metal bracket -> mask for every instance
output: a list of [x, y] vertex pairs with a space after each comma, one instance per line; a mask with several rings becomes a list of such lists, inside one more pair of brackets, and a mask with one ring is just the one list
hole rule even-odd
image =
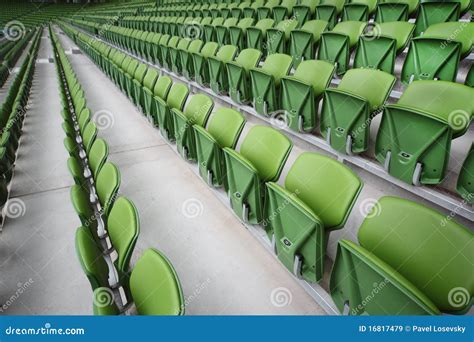
[[296, 254], [294, 258], [293, 272], [294, 274], [298, 279], [302, 279], [302, 276], [301, 271], [302, 273], [303, 257], [300, 255]]

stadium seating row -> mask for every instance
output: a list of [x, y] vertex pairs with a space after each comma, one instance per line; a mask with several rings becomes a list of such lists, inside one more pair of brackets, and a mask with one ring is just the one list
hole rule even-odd
[[[268, 55], [265, 61], [261, 62], [262, 53], [255, 49], [246, 48], [237, 54], [238, 48], [231, 45], [220, 46], [215, 42], [206, 42], [175, 37], [173, 44], [162, 42], [147, 45], [120, 35], [104, 35], [107, 40], [166, 69], [171, 70], [204, 86], [210, 86], [218, 95], [227, 94], [237, 103], [251, 102], [257, 112], [266, 116], [282, 113], [289, 127], [297, 131], [312, 133], [317, 128], [320, 134], [334, 150], [350, 155], [366, 152], [369, 148], [370, 122], [375, 115], [382, 113], [382, 120], [375, 143], [375, 157], [389, 174], [409, 184], [418, 185], [440, 184], [445, 177], [450, 153], [451, 140], [460, 137], [468, 130], [474, 111], [471, 100], [474, 95], [474, 89], [458, 83], [443, 81], [416, 81], [410, 84], [396, 104], [387, 104], [387, 100], [396, 80], [394, 76], [383, 71], [363, 68], [351, 69], [344, 74], [336, 89], [327, 87], [336, 69], [330, 63], [317, 60], [306, 60], [300, 63], [292, 75], [293, 62], [289, 55], [279, 53]], [[146, 67], [119, 51], [111, 49], [99, 41], [91, 41], [94, 46], [126, 70], [128, 77], [143, 85], [146, 78], [148, 87], [153, 84], [154, 76], [146, 74]], [[472, 196], [464, 196], [473, 188], [472, 173], [468, 168], [470, 162], [467, 158], [458, 180], [457, 191], [472, 203]], [[167, 123], [172, 121], [165, 118], [160, 128], [167, 138], [172, 139], [172, 130]], [[315, 126], [319, 119], [319, 127]]]
[[[5, 99], [0, 108], [0, 166], [1, 170], [0, 185], [0, 207], [3, 208], [6, 204], [9, 197], [11, 182], [13, 177], [18, 148], [20, 144], [20, 140], [22, 133], [22, 128], [25, 115], [27, 110], [29, 97], [40, 38], [40, 30], [35, 30], [34, 35], [33, 42], [25, 58], [9, 88]], [[1, 224], [3, 225], [3, 214]]]
[[[108, 153], [108, 146], [104, 139], [97, 138], [98, 131], [86, 102], [84, 92], [54, 32], [50, 29], [55, 55], [63, 109], [61, 113], [64, 120], [63, 127], [66, 134], [64, 144], [69, 154], [68, 167], [76, 183], [71, 189], [71, 200], [82, 224], [76, 231], [76, 249], [81, 265], [91, 284], [94, 294], [93, 306], [95, 315], [113, 315], [122, 313], [128, 310], [133, 302], [138, 314], [147, 315], [169, 315], [184, 314], [183, 296], [178, 277], [168, 259], [156, 249], [147, 249], [131, 271], [130, 261], [139, 233], [139, 221], [137, 209], [129, 199], [118, 195], [120, 184], [120, 172], [114, 164], [107, 161]], [[120, 286], [125, 291], [125, 299], [120, 294]], [[115, 261], [111, 255], [116, 252]]]
[[[170, 140], [172, 131], [178, 153], [186, 159], [197, 162], [201, 178], [211, 186], [223, 186], [229, 197], [232, 209], [245, 223], [262, 223], [280, 261], [296, 276], [311, 282], [320, 281], [324, 270], [323, 262], [329, 233], [333, 230], [343, 228], [362, 187], [362, 183], [358, 176], [346, 166], [333, 159], [315, 153], [303, 152], [291, 167], [281, 186], [278, 181], [293, 144], [286, 136], [275, 129], [265, 126], [254, 125], [243, 137], [241, 133], [246, 121], [238, 111], [222, 107], [212, 113], [214, 102], [204, 94], [189, 95], [186, 86], [174, 82], [167, 76], [159, 75], [156, 69], [124, 54], [119, 50], [80, 32], [64, 23], [60, 23], [64, 30], [78, 45], [137, 106], [150, 116]], [[461, 307], [449, 300], [449, 292], [458, 285], [471, 290], [474, 281], [471, 276], [459, 271], [470, 269], [469, 261], [472, 257], [473, 234], [466, 228], [432, 209], [408, 200], [394, 197], [382, 197], [366, 217], [359, 231], [359, 245], [347, 240], [339, 240], [338, 252], [331, 275], [330, 284], [331, 295], [342, 313], [347, 306], [352, 314], [420, 314], [463, 313], [470, 308], [470, 304]], [[383, 295], [366, 301], [375, 285], [384, 288]], [[433, 262], [437, 264], [451, 260], [449, 267], [440, 270]], [[151, 114], [145, 109], [155, 107], [155, 114]], [[450, 246], [443, 250], [446, 240], [450, 241]], [[163, 122], [163, 112], [169, 118]], [[125, 58], [131, 58], [126, 64], [122, 63]], [[115, 59], [118, 53], [122, 59]]]

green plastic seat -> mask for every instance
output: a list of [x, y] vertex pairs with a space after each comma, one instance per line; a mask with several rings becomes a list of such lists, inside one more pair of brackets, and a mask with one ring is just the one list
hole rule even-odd
[[397, 103], [385, 106], [375, 145], [376, 158], [385, 168], [389, 174], [409, 184], [438, 184], [444, 179], [450, 152], [451, 140], [463, 135], [467, 131], [474, 112], [472, 99], [474, 95], [474, 89], [462, 84], [444, 81], [416, 81], [409, 85]]
[[252, 18], [244, 18], [239, 21], [236, 25], [229, 27], [229, 38], [230, 44], [239, 47], [240, 51], [247, 47], [247, 29], [253, 26], [256, 21]]
[[318, 20], [312, 20], [305, 22], [301, 28], [292, 30], [290, 34], [289, 49], [289, 53], [293, 58], [293, 63], [296, 68], [302, 60], [314, 59], [316, 54], [316, 50], [319, 45], [321, 34], [326, 31], [328, 24], [326, 21]]
[[143, 80], [148, 70], [148, 66], [146, 64], [142, 63], [141, 63], [134, 73], [134, 78], [132, 82], [132, 87], [130, 95], [131, 98], [133, 103], [141, 107], [142, 99], [142, 92]]
[[109, 288], [109, 283], [108, 279], [109, 269], [105, 260], [102, 252], [88, 228], [81, 226], [76, 230], [75, 239], [75, 246], [77, 255], [82, 268], [90, 283], [93, 291], [94, 290], [101, 287]]
[[[75, 157], [70, 156], [68, 159], [67, 163], [68, 169], [76, 184], [80, 186], [86, 186], [87, 182], [84, 176], [84, 171], [82, 166], [78, 159]], [[2, 163], [2, 169], [5, 167], [3, 167], [4, 159], [4, 155], [6, 154], [6, 150], [3, 146], [0, 149], [0, 159]], [[11, 165], [9, 162], [9, 166], [11, 170]], [[7, 171], [8, 170], [1, 170], [3, 171]], [[11, 176], [7, 178], [11, 178]]]
[[252, 98], [251, 91], [250, 77], [249, 70], [259, 65], [263, 53], [259, 50], [250, 48], [242, 50], [234, 61], [230, 61], [226, 63], [227, 77], [228, 75], [229, 92], [231, 99], [235, 102], [240, 104], [249, 102]]
[[251, 48], [263, 51], [265, 41], [267, 32], [268, 29], [273, 27], [276, 22], [272, 19], [265, 19], [259, 20], [254, 26], [247, 28], [247, 48]]
[[104, 139], [97, 138], [94, 142], [90, 150], [88, 155], [88, 159], [89, 167], [91, 172], [91, 176], [96, 180], [99, 173], [107, 159], [109, 153], [109, 149], [108, 145]]
[[354, 62], [354, 68], [372, 68], [381, 70], [393, 74], [394, 70], [396, 57], [403, 51], [410, 40], [414, 30], [414, 24], [406, 22], [387, 22], [376, 25], [371, 31], [367, 32], [359, 38], [359, 42], [355, 53]]
[[[150, 315], [157, 316], [164, 315], [168, 316], [173, 315], [184, 315], [185, 307], [184, 298], [178, 276], [171, 263], [162, 253], [155, 249], [151, 248], [146, 250], [137, 262], [131, 273], [130, 280], [130, 292], [138, 315]], [[115, 303], [110, 301], [105, 302], [100, 300], [101, 296], [108, 299], [111, 292], [105, 288], [97, 288], [94, 292], [94, 315], [119, 315], [119, 310]]]
[[219, 45], [220, 46], [225, 45], [230, 43], [229, 31], [229, 27], [237, 25], [238, 19], [236, 18], [231, 17], [231, 18], [226, 19], [222, 25], [217, 25], [215, 29], [216, 29], [216, 40]]
[[303, 26], [306, 22], [314, 18], [316, 7], [320, 2], [320, 0], [301, 0], [298, 4], [293, 7], [293, 11], [294, 15], [298, 22], [298, 27], [299, 27]]
[[444, 23], [436, 24], [428, 28], [421, 37], [412, 39], [410, 45], [402, 70], [401, 77], [401, 81], [406, 84], [410, 83], [414, 80], [427, 80], [436, 79], [448, 81], [455, 81], [460, 60], [470, 54], [474, 39], [474, 23], [459, 22]]
[[265, 182], [276, 181], [279, 177], [292, 148], [292, 143], [285, 135], [270, 127], [257, 125], [251, 128], [243, 141], [239, 152], [227, 147], [224, 148], [227, 176], [228, 192], [230, 199], [231, 206], [236, 215], [245, 222], [256, 224], [261, 222], [264, 218], [264, 212], [266, 193]]
[[472, 87], [474, 87], [474, 64], [472, 64], [468, 73], [466, 77], [465, 84], [466, 85]]
[[209, 57], [214, 56], [218, 50], [219, 46], [216, 42], [207, 42], [203, 47], [199, 53], [191, 53], [192, 58], [196, 82], [201, 85], [206, 86], [209, 84], [209, 72], [207, 60]]
[[110, 210], [117, 196], [118, 190], [120, 186], [121, 181], [121, 177], [120, 172], [118, 168], [114, 163], [106, 162], [103, 166], [98, 174], [95, 184], [96, 193], [100, 204], [101, 212], [106, 218], [109, 216]]
[[176, 49], [181, 39], [179, 36], [172, 36], [166, 45], [161, 46], [161, 51], [162, 55], [161, 62], [160, 66], [168, 70], [171, 70], [171, 59], [170, 52], [172, 49]]
[[251, 86], [253, 98], [253, 105], [256, 111], [261, 114], [267, 115], [281, 108], [279, 96], [280, 94], [280, 82], [282, 78], [290, 73], [292, 66], [292, 60], [291, 56], [284, 54], [272, 54], [267, 57], [262, 67], [250, 69]]
[[318, 52], [318, 59], [325, 60], [330, 62], [336, 64], [336, 71], [338, 75], [345, 73], [349, 66], [349, 60], [351, 51], [355, 48], [361, 35], [362, 35], [367, 24], [366, 22], [352, 21], [344, 21], [336, 25], [332, 31], [328, 31], [321, 34], [320, 46]]
[[178, 152], [182, 155], [184, 159], [193, 161], [197, 159], [193, 125], [203, 126], [204, 127], [211, 112], [214, 106], [212, 99], [203, 94], [194, 94], [186, 105], [183, 111], [179, 109], [173, 108], [171, 111], [173, 117], [175, 133], [174, 134]]
[[122, 70], [126, 72], [120, 72], [121, 77], [122, 91], [124, 91], [126, 95], [130, 98], [132, 93], [132, 85], [135, 72], [138, 67], [139, 67], [140, 63], [136, 59], [132, 59], [129, 63], [126, 68], [122, 68]]
[[228, 79], [225, 66], [227, 62], [233, 61], [238, 51], [237, 46], [231, 45], [223, 45], [218, 51], [216, 55], [208, 58], [209, 81], [211, 89], [217, 94], [221, 94], [221, 92], [228, 92]]
[[149, 117], [153, 115], [153, 108], [152, 104], [153, 102], [154, 90], [156, 83], [159, 78], [159, 70], [149, 67], [145, 76], [143, 79], [143, 83], [141, 91], [141, 98], [140, 105], [144, 113]]
[[250, 4], [243, 8], [243, 17], [247, 18], [249, 17], [253, 17], [257, 16], [257, 9], [263, 7], [265, 2], [265, 0], [255, 0], [251, 2], [250, 3]]
[[213, 19], [212, 23], [208, 25], [204, 25], [204, 37], [203, 37], [205, 42], [211, 42], [216, 40], [216, 27], [223, 24], [225, 19], [223, 18], [225, 17], [217, 17]]
[[306, 152], [298, 157], [286, 176], [284, 186], [271, 181], [266, 184], [268, 195], [268, 211], [270, 215], [264, 223], [268, 237], [272, 242], [274, 250], [285, 267], [296, 276], [311, 282], [319, 282], [323, 276], [326, 245], [331, 231], [343, 228], [363, 185], [362, 181], [351, 169], [334, 159], [314, 153]]
[[194, 125], [194, 129], [196, 144], [196, 152], [200, 175], [210, 186], [219, 187], [224, 185], [227, 190], [225, 173], [226, 169], [223, 148], [227, 147], [234, 149], [244, 126], [246, 121], [243, 115], [238, 111], [228, 108], [220, 108], [211, 114], [206, 128], [199, 125]]
[[84, 132], [82, 142], [86, 155], [88, 154], [96, 138], [97, 134], [97, 128], [94, 122], [90, 121], [86, 126], [84, 130]]
[[100, 239], [106, 235], [104, 231], [99, 232], [98, 216], [96, 214], [91, 204], [90, 199], [90, 194], [87, 186], [83, 186], [75, 184], [71, 187], [70, 192], [71, 202], [81, 222], [81, 225], [89, 230], [92, 235], [98, 246], [100, 246]]
[[342, 21], [368, 21], [369, 19], [375, 11], [378, 0], [351, 0], [345, 4], [343, 8]]
[[419, 6], [419, 0], [379, 0], [376, 9], [375, 21], [379, 23], [388, 22], [403, 21], [407, 21], [417, 10]]
[[289, 49], [288, 44], [289, 46], [290, 35], [291, 31], [296, 28], [298, 22], [293, 19], [288, 19], [280, 22], [273, 28], [267, 29], [267, 33], [266, 44], [263, 45], [264, 49], [267, 50], [267, 54], [282, 53], [287, 53]]
[[200, 52], [204, 44], [202, 40], [197, 39], [192, 41], [189, 45], [187, 50], [182, 50], [179, 55], [181, 60], [180, 64], [182, 69], [183, 76], [188, 79], [194, 79], [194, 65], [192, 59], [192, 54], [196, 54]]
[[285, 114], [285, 120], [288, 126], [295, 131], [304, 132], [311, 132], [315, 127], [318, 113], [319, 103], [326, 89], [330, 83], [335, 71], [335, 66], [325, 61], [313, 60], [307, 60], [300, 63], [294, 74], [295, 75], [283, 77], [281, 81], [281, 108]]
[[363, 152], [368, 149], [371, 119], [376, 114], [381, 111], [397, 79], [392, 75], [382, 71], [371, 69], [350, 69], [343, 77], [337, 88], [328, 88], [325, 92], [321, 112], [320, 127], [321, 133], [331, 147], [340, 152], [350, 155]]
[[426, 1], [420, 0], [420, 4], [417, 16], [416, 22], [415, 35], [420, 35], [431, 26], [437, 24], [447, 22], [456, 22], [460, 19], [461, 15], [469, 11], [471, 4], [471, 0], [436, 1], [430, 0]]
[[[166, 76], [160, 76], [155, 83], [152, 93], [153, 94], [149, 94], [147, 90], [146, 95], [147, 100], [146, 103], [150, 107], [146, 107], [145, 112], [149, 114], [149, 120], [153, 122], [155, 126], [158, 126], [158, 113], [161, 99], [163, 103], [166, 103], [169, 91], [172, 85], [172, 81], [170, 77]], [[151, 101], [148, 103], [148, 99]]]
[[171, 113], [171, 109], [176, 109], [182, 111], [187, 98], [189, 93], [189, 89], [186, 85], [179, 83], [174, 83], [169, 90], [166, 100], [159, 97], [155, 96], [156, 104], [157, 108], [156, 109], [157, 116], [156, 117], [157, 124], [163, 137], [164, 137], [169, 141], [174, 141], [175, 139], [174, 119]]
[[162, 50], [168, 43], [171, 38], [172, 37], [168, 34], [163, 34], [160, 39], [158, 44], [154, 46], [153, 47], [153, 53], [155, 57], [155, 64], [162, 65], [163, 65], [163, 54]]
[[473, 143], [467, 156], [464, 162], [461, 170], [459, 174], [457, 184], [457, 188], [456, 186], [457, 191], [466, 202], [470, 204], [474, 204], [474, 143]]
[[256, 11], [257, 16], [258, 20], [264, 19], [267, 18], [273, 18], [273, 10], [276, 6], [280, 4], [280, 0], [267, 0], [264, 5], [257, 8]]
[[131, 201], [124, 197], [120, 197], [114, 202], [107, 221], [107, 232], [113, 247], [117, 254], [117, 258], [114, 262], [114, 264], [119, 276], [119, 282], [124, 288], [128, 298], [130, 298], [129, 276], [130, 274], [130, 259], [136, 243], [140, 231], [138, 213], [136, 207]]
[[187, 38], [182, 38], [179, 42], [176, 48], [171, 48], [170, 50], [170, 54], [171, 70], [176, 74], [180, 75], [182, 74], [182, 70], [181, 61], [180, 55], [182, 51], [187, 51], [188, 48], [190, 43], [191, 43], [191, 39]]
[[316, 6], [315, 13], [315, 19], [323, 20], [328, 22], [328, 29], [332, 29], [336, 26], [338, 18], [341, 13], [346, 2], [346, 0], [321, 0], [320, 3]]
[[[282, 0], [280, 4], [273, 7], [273, 19], [277, 22], [279, 22], [286, 19], [290, 19], [293, 15], [293, 9], [297, 4], [297, 0]], [[295, 20], [299, 20], [298, 19], [295, 14]], [[302, 26], [299, 23], [298, 26]]]
[[[474, 278], [472, 272], [472, 261], [474, 257], [474, 237], [472, 231], [452, 220], [447, 220], [445, 215], [415, 202], [395, 197], [382, 197], [365, 218], [358, 232], [358, 244], [348, 240], [339, 240], [337, 253], [330, 280], [330, 291], [334, 302], [341, 312], [345, 309], [352, 315], [438, 315], [442, 313], [455, 314], [463, 314], [471, 308], [474, 291]], [[459, 301], [455, 299], [459, 295], [467, 300]]]

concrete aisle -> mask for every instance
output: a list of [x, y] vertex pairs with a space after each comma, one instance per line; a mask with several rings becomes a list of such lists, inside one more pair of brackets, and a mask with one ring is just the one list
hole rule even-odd
[[[99, 119], [99, 114], [111, 122], [98, 134], [110, 144], [111, 152], [109, 159], [118, 165], [122, 175], [122, 184], [120, 192], [134, 201], [140, 214], [141, 232], [132, 260], [133, 264], [146, 248], [155, 247], [164, 252], [174, 265], [182, 283], [187, 305], [186, 314], [325, 314], [322, 310], [279, 263], [276, 259], [267, 252], [220, 201], [202, 180], [196, 176], [187, 163], [178, 156], [162, 139], [158, 131], [149, 124], [133, 105], [97, 67], [84, 54], [70, 54], [70, 59], [86, 94], [89, 108]], [[60, 40], [67, 51], [75, 45], [67, 36], [60, 34]]]
[[[9, 206], [11, 213], [7, 218], [0, 239], [0, 303], [0, 314], [16, 315], [21, 314], [90, 314], [92, 310], [91, 290], [88, 281], [82, 271], [76, 256], [74, 244], [75, 228], [80, 224], [69, 199], [69, 187], [74, 183], [66, 167], [68, 155], [63, 146], [64, 133], [61, 127], [60, 105], [57, 79], [54, 63], [37, 63], [29, 102], [30, 106], [25, 118], [19, 153], [12, 185], [12, 192]], [[48, 37], [48, 31], [44, 30], [37, 59], [46, 59], [52, 55], [51, 41]]]

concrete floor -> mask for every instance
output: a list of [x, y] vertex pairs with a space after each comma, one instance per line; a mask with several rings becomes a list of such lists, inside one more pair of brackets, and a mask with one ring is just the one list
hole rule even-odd
[[[164, 252], [174, 265], [181, 280], [187, 305], [186, 312], [191, 315], [208, 314], [324, 314], [324, 312], [274, 257], [270, 255], [202, 181], [149, 124], [133, 105], [115, 86], [84, 54], [70, 54], [69, 58], [85, 91], [89, 107], [93, 113], [111, 118], [110, 128], [99, 130], [99, 136], [105, 139], [110, 146], [109, 160], [117, 164], [122, 174], [121, 194], [127, 196], [136, 204], [140, 216], [141, 232], [132, 260], [133, 265], [146, 248], [155, 247]], [[0, 302], [8, 303], [3, 314], [92, 314], [91, 289], [75, 255], [74, 234], [79, 221], [69, 200], [69, 188], [73, 183], [66, 167], [67, 154], [62, 144], [64, 136], [62, 129], [56, 75], [53, 64], [37, 64], [31, 99], [32, 106], [25, 121], [25, 130], [12, 187], [12, 198], [23, 203], [22, 217], [7, 220], [0, 238], [0, 272], [9, 276], [2, 278], [0, 284]], [[52, 56], [50, 40], [42, 40], [38, 59]], [[73, 44], [65, 35], [59, 35], [66, 51]]]

